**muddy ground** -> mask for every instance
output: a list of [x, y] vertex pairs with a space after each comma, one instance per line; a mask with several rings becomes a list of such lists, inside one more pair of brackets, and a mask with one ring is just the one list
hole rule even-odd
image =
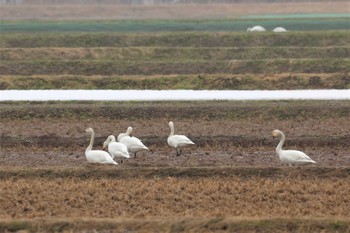
[[[0, 167], [17, 166], [21, 167], [74, 166], [85, 166], [86, 162], [84, 154], [85, 149], [89, 143], [89, 135], [83, 131], [86, 127], [93, 127], [96, 134], [94, 149], [102, 149], [102, 142], [111, 134], [117, 135], [125, 130], [129, 126], [134, 127], [134, 135], [142, 140], [149, 150], [137, 153], [137, 157], [122, 161], [121, 167], [165, 167], [169, 166], [190, 167], [213, 166], [282, 166], [275, 152], [275, 148], [278, 143], [278, 138], [274, 139], [271, 134], [272, 130], [277, 128], [285, 132], [287, 138], [283, 149], [298, 149], [303, 151], [318, 163], [314, 166], [327, 166], [341, 167], [350, 165], [350, 140], [349, 107], [348, 102], [317, 103], [309, 102], [271, 102], [271, 106], [257, 103], [238, 104], [233, 110], [229, 102], [206, 103], [178, 103], [174, 106], [168, 103], [144, 104], [124, 104], [118, 109], [109, 105], [113, 110], [108, 110], [108, 105], [94, 104], [80, 104], [81, 109], [90, 107], [94, 112], [77, 111], [77, 105], [60, 105], [65, 112], [54, 115], [58, 108], [56, 104], [8, 105], [3, 105], [3, 110], [1, 124], [1, 144]], [[169, 131], [168, 120], [173, 120], [175, 124], [175, 133], [185, 134], [197, 144], [183, 149], [183, 154], [177, 157], [174, 149], [167, 145], [166, 141]], [[243, 117], [228, 115], [230, 111], [241, 112]], [[301, 113], [295, 115], [296, 110]], [[170, 117], [173, 111], [174, 118]]]

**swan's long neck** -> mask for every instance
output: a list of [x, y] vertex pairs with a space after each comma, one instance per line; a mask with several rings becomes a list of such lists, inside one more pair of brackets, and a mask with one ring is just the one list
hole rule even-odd
[[281, 139], [279, 143], [276, 148], [276, 152], [278, 153], [282, 151], [282, 147], [284, 143], [285, 139], [285, 135], [281, 132]]
[[126, 135], [130, 136], [133, 130], [131, 127], [128, 127], [126, 133]]
[[94, 133], [92, 130], [91, 135], [91, 137], [89, 146], [87, 147], [86, 152], [89, 151], [93, 150], [92, 149], [92, 148], [94, 141]]
[[110, 135], [109, 138], [109, 142], [116, 142], [116, 139], [114, 135]]
[[174, 125], [172, 124], [168, 125], [170, 126], [170, 131], [171, 129], [170, 134], [169, 136], [173, 136], [174, 134]]

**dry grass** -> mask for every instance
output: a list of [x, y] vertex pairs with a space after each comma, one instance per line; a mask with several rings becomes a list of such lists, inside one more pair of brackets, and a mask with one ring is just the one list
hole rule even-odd
[[170, 47], [165, 46], [161, 47], [146, 46], [142, 47], [102, 47], [98, 48], [94, 47], [86, 48], [55, 47], [23, 48], [0, 48], [1, 58], [5, 61], [17, 61], [30, 60], [39, 61], [52, 60], [56, 61], [69, 60], [98, 60], [102, 61], [111, 60], [115, 61], [130, 60], [138, 61], [139, 60], [155, 61], [164, 60], [178, 61], [195, 60], [234, 60], [263, 59], [270, 59], [287, 58], [296, 59], [317, 58], [321, 57], [326, 58], [347, 58], [350, 53], [350, 46], [343, 46], [311, 47], [313, 48], [289, 46], [282, 47], [255, 47], [253, 44], [248, 47], [241, 48], [239, 47], [207, 47], [203, 48], [187, 47]]
[[83, 180], [75, 178], [67, 179], [21, 179], [15, 180], [9, 179], [0, 181], [1, 198], [0, 203], [2, 207], [0, 211], [0, 218], [70, 217], [148, 217], [152, 216], [193, 217], [223, 216], [268, 217], [304, 216], [325, 217], [338, 216], [349, 217], [348, 204], [350, 200], [350, 194], [349, 178], [339, 179], [335, 178], [323, 179], [298, 177], [277, 179], [263, 178], [252, 178], [248, 179], [235, 177], [227, 178], [179, 178], [169, 177], [149, 179], [139, 178], [118, 180], [101, 178]]
[[306, 2], [292, 3], [292, 2], [256, 4], [245, 3], [233, 4], [210, 4], [208, 5], [202, 4], [157, 5], [153, 6], [127, 5], [112, 5], [108, 4], [104, 5], [65, 5], [1, 5], [2, 10], [1, 19], [11, 20], [26, 19], [47, 19], [51, 20], [74, 19], [203, 19], [234, 18], [242, 15], [263, 14], [310, 13], [344, 13], [349, 10], [349, 4], [345, 1], [329, 1], [325, 2]]
[[217, 74], [199, 75], [195, 74], [185, 75], [126, 75], [113, 75], [109, 76], [93, 75], [88, 76], [80, 75], [24, 75], [20, 76], [4, 75], [0, 75], [0, 89], [5, 90], [54, 89], [112, 89], [116, 90], [135, 89], [152, 89], [154, 90], [179, 89], [202, 90], [200, 89], [215, 90], [253, 90], [257, 89], [270, 90], [309, 89], [346, 89], [350, 87], [350, 74], [346, 73], [321, 73], [296, 73], [292, 74], [288, 73], [280, 74]]

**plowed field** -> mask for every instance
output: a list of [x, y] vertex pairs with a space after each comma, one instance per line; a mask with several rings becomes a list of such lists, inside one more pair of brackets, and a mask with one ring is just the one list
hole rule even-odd
[[[104, 232], [116, 231], [157, 232], [215, 232], [237, 231], [254, 232], [258, 229], [266, 232], [277, 231], [318, 232], [349, 231], [350, 173], [349, 101], [339, 101], [230, 102], [142, 103], [17, 103], [3, 103], [1, 116], [0, 195], [0, 229], [6, 230], [51, 231], [72, 231], [88, 232], [92, 229]], [[117, 166], [91, 165], [86, 162], [84, 152], [90, 137], [83, 131], [87, 127], [93, 127], [96, 132], [95, 149], [101, 149], [103, 140], [110, 134], [118, 134], [126, 130], [129, 125], [134, 127], [134, 134], [149, 147], [149, 151], [139, 152], [136, 158], [130, 158]], [[286, 133], [285, 149], [301, 149], [318, 163], [313, 165], [291, 167], [281, 164], [274, 150], [279, 140], [272, 138], [271, 131], [277, 127]], [[166, 140], [169, 131], [168, 120], [174, 120], [176, 133], [187, 135], [197, 144], [184, 149], [182, 156], [175, 156], [175, 151], [167, 145]]]

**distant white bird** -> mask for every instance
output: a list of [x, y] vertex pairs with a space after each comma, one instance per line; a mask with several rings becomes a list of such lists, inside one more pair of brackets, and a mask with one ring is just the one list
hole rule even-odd
[[118, 142], [117, 143], [114, 135], [110, 135], [105, 141], [103, 144], [103, 149], [108, 148], [108, 151], [112, 158], [121, 158], [121, 163], [123, 162], [122, 158], [130, 158], [129, 153], [127, 147], [122, 143]]
[[94, 132], [92, 128], [87, 128], [85, 131], [91, 134], [91, 138], [90, 143], [86, 150], [85, 149], [85, 154], [86, 158], [89, 163], [110, 164], [118, 165], [117, 164], [119, 163], [117, 163], [113, 160], [111, 156], [108, 152], [101, 150], [92, 150], [92, 148], [94, 141]]
[[249, 27], [247, 30], [247, 32], [263, 32], [267, 30], [263, 27], [261, 26], [255, 26], [251, 28]]
[[287, 30], [285, 28], [281, 27], [275, 27], [277, 28], [273, 29], [273, 32], [287, 32]]
[[181, 148], [187, 145], [192, 145], [196, 143], [194, 143], [184, 135], [174, 135], [174, 125], [172, 121], [169, 122], [170, 131], [170, 135], [168, 137], [167, 141], [170, 146], [176, 148], [177, 157], [178, 156], [180, 156], [182, 151]]
[[285, 163], [289, 164], [291, 167], [291, 164], [300, 164], [317, 163], [314, 161], [308, 156], [304, 153], [300, 151], [296, 150], [282, 150], [282, 147], [285, 140], [285, 136], [282, 131], [278, 130], [273, 130], [272, 134], [274, 137], [279, 136], [281, 136], [281, 139], [279, 143], [276, 148], [276, 152], [282, 162]]
[[134, 157], [136, 157], [136, 153], [142, 150], [148, 150], [148, 147], [147, 147], [143, 144], [141, 140], [136, 137], [132, 136], [132, 134], [133, 128], [129, 126], [126, 132], [127, 133], [122, 133], [118, 135], [118, 140], [119, 142], [124, 144], [127, 148], [130, 153], [134, 153]]

